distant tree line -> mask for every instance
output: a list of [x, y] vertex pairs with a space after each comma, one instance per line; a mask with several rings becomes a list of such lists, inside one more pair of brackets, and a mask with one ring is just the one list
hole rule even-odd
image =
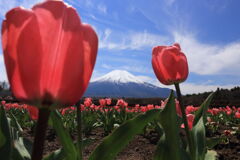
[[[235, 87], [231, 89], [223, 89], [217, 88], [217, 91], [216, 89], [215, 94], [211, 103], [210, 107], [218, 107], [233, 106], [240, 107], [240, 87]], [[193, 94], [188, 94], [183, 97], [184, 103], [186, 105], [200, 106], [204, 101], [211, 93], [212, 92], [203, 92], [205, 93]], [[127, 103], [128, 101], [129, 106], [133, 106], [136, 104], [145, 105], [150, 104], [159, 105], [161, 104], [161, 100], [166, 100], [163, 98], [126, 98], [122, 97]], [[98, 98], [94, 97], [93, 100], [94, 104], [98, 105]], [[113, 105], [114, 103], [115, 105], [118, 98], [112, 98]], [[84, 98], [82, 98], [81, 101], [82, 103], [84, 100]], [[101, 97], [104, 98], [106, 97]]]
[[[212, 107], [223, 107], [228, 105], [229, 106], [233, 106], [240, 107], [240, 87], [238, 86], [231, 89], [223, 89], [217, 88], [216, 92], [215, 90], [215, 96], [214, 94], [213, 100], [211, 104]], [[193, 105], [199, 106], [208, 96], [211, 92], [203, 92], [205, 93], [193, 94], [189, 94], [185, 96], [184, 95], [184, 100], [185, 104], [190, 105], [192, 104]]]
[[[238, 86], [231, 89], [223, 89], [217, 88], [210, 107], [218, 107], [233, 106], [240, 107], [240, 87]], [[134, 106], [135, 104], [144, 105], [152, 104], [155, 105], [159, 105], [161, 104], [161, 100], [164, 100], [164, 98], [129, 98], [119, 97], [117, 98], [112, 98], [112, 105], [115, 105], [118, 99], [121, 98], [128, 102], [129, 106]], [[183, 97], [184, 103], [186, 105], [200, 106], [202, 103], [208, 96], [211, 92], [203, 92], [205, 93], [193, 94], [188, 94]], [[17, 102], [17, 100], [12, 96], [10, 91], [9, 84], [6, 82], [0, 82], [0, 100], [5, 100], [9, 102]], [[97, 105], [99, 104], [98, 100], [101, 98], [99, 97], [93, 97], [93, 103]], [[80, 101], [82, 104], [84, 100], [84, 96]], [[100, 97], [102, 98], [108, 98], [106, 97]]]

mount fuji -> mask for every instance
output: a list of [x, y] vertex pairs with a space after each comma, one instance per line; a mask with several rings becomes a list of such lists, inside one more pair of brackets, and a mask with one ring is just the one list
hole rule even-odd
[[162, 88], [149, 83], [145, 82], [141, 80], [137, 77], [126, 71], [122, 70], [113, 70], [105, 75], [96, 79], [90, 83], [84, 95], [84, 97], [125, 97], [142, 98], [146, 98], [159, 97], [164, 98], [168, 97], [171, 91], [170, 89], [166, 88]]

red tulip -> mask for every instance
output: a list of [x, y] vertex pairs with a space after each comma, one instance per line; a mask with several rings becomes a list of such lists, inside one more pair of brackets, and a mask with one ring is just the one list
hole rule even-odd
[[35, 107], [27, 105], [26, 108], [29, 113], [31, 119], [33, 120], [37, 120], [38, 118], [38, 116], [39, 110]]
[[111, 98], [106, 98], [105, 101], [106, 99], [106, 104], [109, 105], [111, 105], [112, 101]]
[[103, 106], [101, 107], [106, 106], [106, 100], [104, 99], [99, 99], [99, 102], [100, 106]]
[[85, 91], [87, 87], [95, 64], [98, 46], [98, 39], [96, 34], [90, 26], [82, 23], [75, 9], [69, 6], [62, 1], [55, 1], [49, 0], [34, 6], [31, 10], [27, 10], [20, 7], [12, 9], [6, 14], [6, 18], [3, 22], [2, 27], [2, 43], [6, 68], [9, 82], [11, 86], [12, 91], [16, 98], [29, 102], [48, 103], [46, 104], [58, 103], [71, 105], [78, 101]]
[[235, 118], [240, 119], [240, 112], [236, 112], [235, 114]]
[[[196, 116], [192, 114], [188, 114], [187, 117], [188, 124], [189, 130], [191, 130], [193, 126], [193, 122], [195, 117]], [[182, 123], [181, 128], [185, 128], [184, 123], [183, 125]]]
[[179, 83], [185, 81], [188, 76], [188, 65], [186, 56], [181, 51], [180, 45], [176, 43], [172, 46], [158, 46], [153, 48], [152, 55], [152, 64], [155, 74], [160, 82], [166, 85], [170, 85], [175, 83]]
[[90, 107], [92, 104], [92, 99], [90, 98], [85, 98], [84, 103], [85, 108], [86, 107]]

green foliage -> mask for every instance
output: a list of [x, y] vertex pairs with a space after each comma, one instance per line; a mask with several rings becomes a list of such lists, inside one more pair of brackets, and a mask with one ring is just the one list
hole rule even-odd
[[12, 142], [10, 133], [10, 129], [8, 121], [6, 115], [5, 111], [2, 106], [1, 108], [0, 106], [0, 157], [5, 160], [9, 160], [11, 156], [12, 148], [11, 144]]
[[207, 151], [207, 152], [205, 156], [204, 160], [216, 160], [217, 159], [217, 155], [216, 151], [211, 150]]
[[194, 160], [204, 160], [205, 154], [207, 150], [206, 149], [206, 144], [205, 129], [203, 121], [203, 118], [201, 117], [192, 129], [190, 133], [191, 133], [191, 138], [193, 139], [194, 147]]
[[193, 156], [194, 154], [194, 160], [204, 160], [207, 152], [207, 148], [206, 144], [207, 142], [205, 130], [205, 123], [204, 119], [206, 119], [206, 113], [207, 109], [210, 104], [213, 97], [214, 93], [213, 93], [208, 96], [208, 97], [202, 104], [200, 107], [200, 109], [195, 113], [195, 117], [192, 130], [190, 131], [191, 137], [193, 141], [194, 145]]
[[206, 145], [208, 149], [213, 149], [213, 147], [220, 143], [221, 141], [222, 143], [225, 139], [226, 138], [218, 137], [213, 137], [208, 139], [207, 137], [206, 141]]
[[[179, 160], [212, 160], [216, 159], [216, 153], [209, 150], [222, 140], [217, 138], [211, 139], [206, 139], [205, 131], [206, 113], [208, 107], [213, 97], [213, 93], [204, 101], [199, 110], [195, 113], [195, 117], [192, 130], [190, 132], [191, 138], [193, 142], [193, 153], [189, 154], [189, 146], [184, 144], [184, 137], [180, 137], [179, 133], [182, 119], [177, 116], [176, 112], [174, 95], [171, 92], [167, 103], [163, 109], [156, 109], [150, 110], [143, 114], [127, 112], [126, 108], [120, 108], [121, 111], [102, 107], [102, 110], [98, 110], [90, 109], [82, 111], [82, 126], [84, 134], [89, 134], [95, 126], [99, 126], [104, 128], [105, 134], [109, 134], [98, 147], [94, 150], [90, 156], [89, 160], [109, 160], [114, 159], [119, 152], [130, 142], [135, 135], [140, 133], [143, 131], [154, 130], [158, 132], [160, 136], [160, 139], [154, 157], [155, 160], [166, 160], [170, 159]], [[24, 109], [19, 111], [15, 108], [8, 110], [7, 117], [3, 108], [0, 109], [0, 156], [3, 155], [4, 159], [28, 160], [30, 159], [31, 147], [32, 144], [21, 136], [23, 130], [21, 126], [28, 127], [34, 127], [35, 121], [30, 120], [28, 113]], [[62, 115], [57, 111], [51, 113], [49, 124], [54, 128], [63, 147], [45, 157], [44, 160], [79, 160], [81, 159], [77, 142], [74, 143], [69, 133], [73, 133], [77, 129], [76, 110], [71, 108]], [[86, 146], [93, 141], [90, 139], [86, 139], [82, 141], [82, 146]], [[115, 128], [116, 124], [119, 127]]]
[[163, 110], [160, 114], [159, 117], [159, 121], [164, 131], [164, 133], [159, 142], [157, 148], [154, 158], [154, 160], [166, 160], [170, 159], [179, 160], [181, 159], [180, 140], [179, 133], [179, 127], [177, 121], [177, 116], [176, 112], [174, 96], [173, 95], [173, 91], [170, 95], [169, 99]]
[[90, 134], [92, 130], [93, 130], [96, 123], [97, 123], [98, 117], [97, 119], [98, 115], [97, 112], [92, 110], [88, 110], [90, 111], [82, 111], [82, 130], [85, 135], [86, 135]]
[[3, 108], [1, 106], [0, 113], [0, 119], [1, 117], [0, 124], [0, 142], [2, 142], [0, 148], [0, 157], [4, 159], [5, 160], [29, 160], [31, 159], [30, 152], [31, 154], [32, 143], [26, 139], [22, 137], [21, 138], [22, 128], [19, 124], [16, 118], [13, 114], [9, 114], [11, 118], [7, 119], [6, 114]]
[[204, 122], [206, 122], [206, 112], [213, 98], [214, 94], [215, 93], [211, 93], [207, 98], [201, 105], [199, 110], [195, 113], [195, 117], [194, 119], [193, 126], [197, 124], [200, 118], [203, 117]]
[[62, 122], [62, 118], [59, 112], [57, 111], [53, 111], [52, 113], [51, 111], [50, 120], [52, 121], [53, 127], [55, 130], [63, 147], [64, 152], [66, 159], [67, 160], [77, 160], [79, 157], [79, 153], [78, 153], [74, 144], [69, 134], [64, 127]]
[[45, 160], [65, 160], [65, 154], [63, 148], [62, 148], [60, 149], [59, 149], [51, 153], [42, 159]]
[[151, 110], [143, 114], [141, 114], [132, 119], [127, 121], [115, 130], [112, 133], [112, 134], [104, 138], [104, 141], [94, 150], [90, 156], [89, 160], [110, 160], [114, 158], [129, 142], [135, 135], [141, 132], [146, 125], [148, 123], [152, 121], [157, 117], [158, 117], [161, 110]]

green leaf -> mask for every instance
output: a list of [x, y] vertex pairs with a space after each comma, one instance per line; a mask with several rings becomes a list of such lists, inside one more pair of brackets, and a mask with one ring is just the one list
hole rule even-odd
[[53, 111], [50, 116], [50, 118], [52, 122], [53, 127], [55, 130], [58, 136], [60, 141], [63, 146], [63, 149], [67, 160], [76, 160], [78, 156], [79, 156], [77, 150], [76, 152], [76, 147], [74, 145], [73, 141], [70, 136], [66, 129], [64, 128], [63, 123], [61, 117], [61, 116], [58, 111]]
[[107, 136], [103, 141], [94, 151], [90, 156], [89, 160], [110, 160], [114, 159], [117, 154], [125, 147], [136, 134], [140, 133], [147, 124], [152, 121], [157, 117], [158, 117], [161, 110], [155, 109], [153, 110], [148, 111], [144, 114], [141, 114], [132, 119], [127, 121], [119, 127], [113, 131], [111, 135]]
[[208, 149], [211, 149], [224, 140], [224, 138], [218, 137], [212, 137], [214, 138], [210, 138], [206, 140], [206, 145]]
[[[195, 114], [194, 123], [193, 121], [193, 126], [195, 126], [198, 122], [201, 117], [204, 116], [205, 116], [206, 112], [208, 108], [208, 107], [210, 104], [214, 95], [214, 92], [210, 94], [207, 98], [201, 105], [199, 109]], [[204, 117], [204, 122], [206, 118]]]
[[204, 160], [204, 159], [206, 152], [206, 143], [205, 132], [205, 128], [203, 120], [203, 117], [201, 117], [198, 122], [192, 129], [190, 132], [191, 135], [193, 140], [194, 145], [195, 157], [196, 160]]
[[171, 149], [169, 147], [166, 143], [166, 136], [167, 135], [163, 134], [160, 139], [158, 143], [158, 145], [154, 156], [154, 160], [161, 160], [170, 159], [168, 156], [170, 155], [163, 153], [166, 152], [166, 151]]
[[217, 160], [217, 152], [212, 150], [208, 150], [206, 156], [205, 154], [205, 159], [203, 160]]
[[164, 108], [159, 117], [159, 121], [164, 131], [164, 135], [160, 138], [157, 149], [154, 156], [154, 160], [170, 160], [168, 159], [180, 160], [182, 159], [182, 155], [180, 147], [179, 124], [178, 126], [177, 117], [175, 103], [173, 92], [171, 92], [170, 96], [167, 103]]
[[13, 127], [19, 131], [19, 132], [23, 132], [23, 130], [17, 120], [15, 116], [11, 113], [8, 115], [10, 115], [11, 121], [11, 127]]
[[11, 148], [12, 150], [11, 143], [11, 139], [9, 123], [8, 122], [5, 111], [3, 107], [0, 107], [0, 155], [1, 159], [8, 160], [10, 160], [11, 154]]
[[31, 159], [31, 157], [30, 153], [25, 146], [23, 138], [22, 137], [17, 140], [14, 140], [14, 151], [12, 156], [14, 160], [16, 159], [29, 160]]
[[63, 149], [59, 149], [51, 153], [42, 159], [45, 160], [65, 160], [65, 154]]

